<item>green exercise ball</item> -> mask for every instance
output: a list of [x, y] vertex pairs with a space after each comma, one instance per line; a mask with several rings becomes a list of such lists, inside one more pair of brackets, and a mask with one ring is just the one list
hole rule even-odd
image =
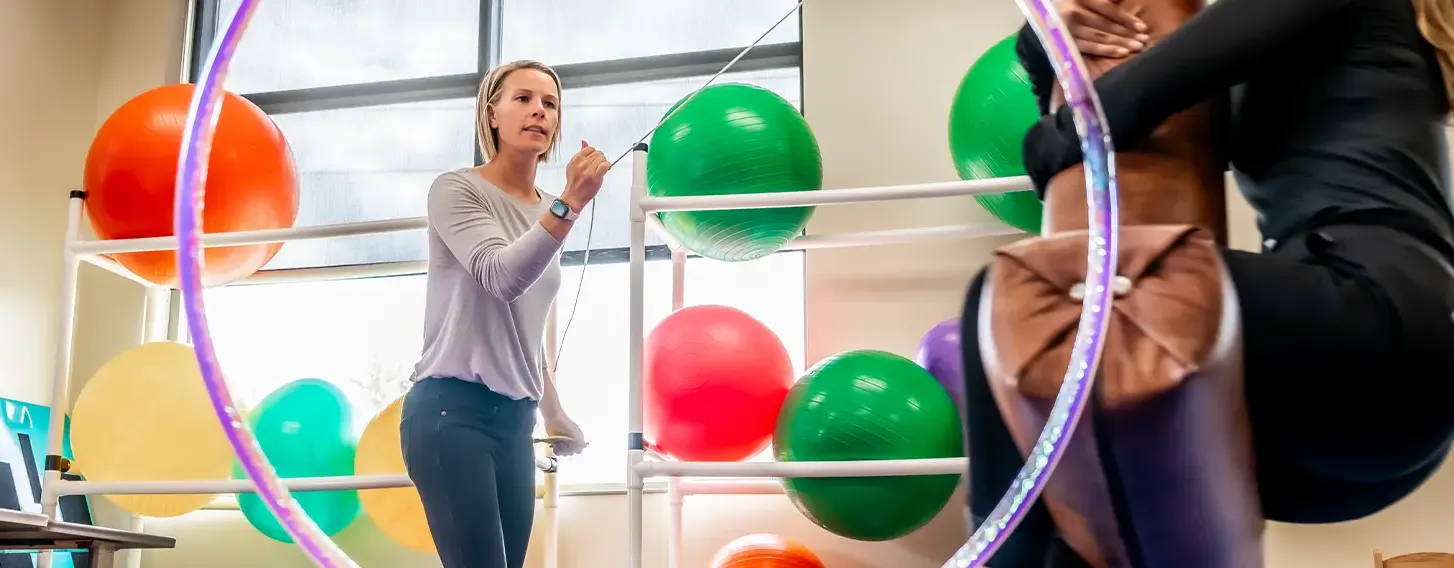
[[[823, 171], [818, 144], [806, 120], [794, 105], [769, 89], [747, 84], [727, 83], [714, 85], [676, 103], [650, 139], [646, 176], [650, 195], [664, 197], [821, 190]], [[749, 261], [777, 251], [802, 232], [815, 208], [811, 207], [789, 207], [703, 211], [675, 211], [658, 213], [668, 232], [694, 254], [722, 261]]]
[[[775, 458], [780, 461], [825, 461], [947, 458], [964, 456], [960, 417], [954, 402], [935, 378], [916, 363], [899, 355], [877, 350], [851, 350], [826, 359], [815, 365], [794, 385], [781, 409], [773, 440]], [[955, 491], [960, 474], [904, 476], [813, 478], [784, 478], [782, 482], [790, 500], [810, 521], [842, 537], [865, 541], [881, 541], [900, 538], [924, 526], [941, 511]]]
[[[354, 427], [352, 406], [342, 391], [328, 382], [316, 379], [304, 379], [289, 383], [268, 395], [247, 417], [262, 450], [282, 478], [341, 476], [353, 475], [358, 435]], [[326, 535], [334, 535], [356, 520], [361, 508], [357, 490], [293, 492], [293, 496], [307, 514]], [[292, 543], [291, 538], [255, 493], [238, 494], [239, 506], [247, 520], [265, 536], [284, 543]], [[246, 474], [238, 463], [234, 467], [234, 477], [246, 479]]]
[[[963, 78], [955, 94], [949, 117], [949, 147], [958, 174], [963, 181], [1026, 175], [1022, 159], [1022, 140], [1029, 129], [1039, 118], [1038, 105], [1027, 74], [1019, 62], [1015, 48], [1016, 38], [1012, 35], [995, 44], [974, 63]], [[1041, 229], [1043, 204], [1032, 190], [975, 196], [978, 203], [998, 219], [1015, 228], [1038, 235]]]

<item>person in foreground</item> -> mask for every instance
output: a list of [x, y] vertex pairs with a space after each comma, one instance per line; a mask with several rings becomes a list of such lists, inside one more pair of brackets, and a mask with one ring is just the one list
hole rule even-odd
[[437, 551], [445, 568], [519, 568], [524, 562], [535, 509], [535, 459], [532, 438], [538, 409], [548, 434], [565, 438], [553, 444], [557, 455], [573, 455], [585, 449], [583, 434], [562, 409], [544, 354], [546, 320], [560, 285], [559, 253], [580, 211], [595, 197], [610, 166], [603, 153], [585, 144], [566, 166], [566, 184], [558, 198], [535, 187], [537, 168], [556, 148], [561, 118], [559, 79], [549, 67], [534, 61], [518, 61], [495, 68], [483, 79], [477, 99], [476, 130], [485, 165], [444, 172], [430, 186], [427, 202], [428, 265], [423, 352], [402, 408], [401, 445], [407, 472], [418, 490]]
[[[1246, 396], [1263, 514], [1269, 520], [1294, 523], [1337, 523], [1372, 515], [1412, 493], [1443, 463], [1454, 432], [1454, 228], [1449, 207], [1446, 124], [1454, 94], [1454, 7], [1441, 0], [1219, 0], [1145, 50], [1135, 16], [1120, 10], [1114, 0], [1064, 0], [1060, 9], [1084, 52], [1105, 56], [1133, 55], [1094, 82], [1116, 147], [1135, 146], [1175, 113], [1209, 99], [1231, 95], [1228, 153], [1239, 188], [1255, 210], [1263, 240], [1261, 252], [1221, 251], [1242, 310]], [[970, 284], [963, 321], [972, 522], [983, 523], [1024, 461], [1001, 418], [982, 371], [975, 323], [984, 273]], [[1045, 115], [1025, 136], [1025, 167], [1039, 192], [1052, 177], [1083, 161], [1069, 107]], [[997, 568], [1085, 565], [1055, 537], [1056, 529], [1040, 505], [990, 563]], [[1018, 48], [1043, 106], [1056, 79], [1050, 62], [1029, 25], [1021, 30]]]

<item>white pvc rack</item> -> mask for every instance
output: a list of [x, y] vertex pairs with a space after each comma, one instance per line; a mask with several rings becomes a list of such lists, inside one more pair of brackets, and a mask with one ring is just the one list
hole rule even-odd
[[[671, 510], [668, 555], [670, 568], [682, 568], [682, 505], [685, 496], [696, 494], [781, 494], [781, 486], [771, 478], [794, 477], [855, 477], [965, 473], [966, 458], [821, 462], [681, 462], [661, 458], [646, 449], [642, 433], [642, 364], [644, 337], [644, 277], [646, 232], [648, 224], [671, 248], [673, 310], [683, 307], [687, 251], [662, 226], [655, 212], [815, 206], [995, 194], [1030, 189], [1026, 177], [796, 192], [664, 198], [647, 196], [646, 174], [647, 144], [634, 146], [630, 206], [630, 330], [628, 427], [628, 568], [642, 568], [644, 484], [648, 478], [666, 477]], [[84, 192], [75, 191], [70, 198], [63, 273], [59, 336], [48, 433], [50, 453], [61, 447], [63, 422], [68, 406], [79, 263], [85, 261], [154, 289], [104, 254], [177, 249], [179, 240], [175, 236], [117, 240], [84, 240], [80, 237], [84, 214]], [[42, 513], [55, 519], [59, 496], [76, 494], [241, 493], [254, 491], [249, 480], [105, 482], [63, 480], [49, 457], [42, 492]], [[784, 248], [798, 250], [898, 244], [1019, 234], [1018, 230], [996, 221], [959, 225], [800, 236]], [[201, 241], [205, 247], [248, 245], [423, 230], [427, 219], [419, 217], [284, 229], [206, 234]], [[393, 488], [413, 485], [405, 475], [290, 478], [285, 484], [293, 491]], [[249, 282], [290, 280], [322, 271], [339, 278], [418, 272], [424, 264], [415, 262], [359, 267], [262, 272], [250, 278]], [[557, 538], [554, 514], [558, 492], [555, 457], [537, 457], [537, 466], [546, 472], [545, 506], [548, 517], [547, 566], [555, 567]], [[49, 568], [49, 553], [42, 553], [42, 568]]]
[[[683, 568], [683, 497], [694, 494], [782, 494], [781, 485], [770, 478], [797, 477], [861, 477], [956, 474], [967, 472], [967, 458], [809, 462], [684, 462], [665, 459], [646, 448], [643, 436], [642, 371], [644, 348], [644, 279], [646, 226], [650, 225], [672, 250], [672, 310], [684, 307], [686, 249], [662, 226], [656, 212], [817, 206], [994, 194], [1031, 189], [1029, 179], [1023, 176], [982, 180], [760, 194], [677, 197], [649, 197], [646, 180], [647, 144], [637, 144], [633, 149], [633, 174], [630, 208], [630, 330], [628, 427], [628, 568], [642, 568], [644, 535], [642, 528], [645, 479], [666, 476], [671, 510], [668, 544], [668, 567]], [[996, 221], [973, 224], [800, 236], [784, 248], [798, 250], [916, 243], [925, 241], [1021, 234], [1018, 230]]]
[[[47, 434], [48, 452], [41, 496], [42, 514], [57, 520], [59, 498], [68, 495], [174, 494], [232, 494], [256, 492], [251, 480], [181, 481], [157, 480], [125, 482], [61, 480], [59, 450], [63, 441], [63, 421], [70, 410], [70, 380], [80, 262], [87, 262], [145, 286], [149, 302], [164, 296], [164, 289], [144, 280], [105, 255], [121, 253], [172, 250], [179, 248], [179, 239], [172, 237], [102, 240], [82, 240], [81, 232], [85, 217], [85, 192], [70, 192], [65, 239], [59, 331], [50, 404], [52, 410]], [[420, 230], [425, 227], [425, 218], [414, 218], [289, 229], [207, 234], [201, 239], [205, 247], [245, 245]], [[410, 487], [413, 483], [405, 474], [389, 475], [285, 478], [284, 484], [291, 492]], [[556, 568], [558, 555], [558, 520], [556, 514], [559, 486], [557, 477], [558, 461], [547, 448], [544, 455], [536, 455], [536, 465], [545, 475], [542, 497], [546, 530], [545, 567]], [[340, 278], [373, 275], [377, 267], [348, 268], [331, 272]], [[145, 341], [165, 340], [164, 331], [149, 321]], [[37, 568], [51, 568], [52, 552], [41, 551]], [[142, 531], [143, 519], [134, 515], [129, 530]], [[277, 279], [276, 275], [260, 274], [248, 279], [262, 281]], [[280, 271], [295, 279], [313, 271]], [[410, 267], [402, 263], [391, 266], [397, 274]], [[547, 345], [554, 356], [553, 331]]]

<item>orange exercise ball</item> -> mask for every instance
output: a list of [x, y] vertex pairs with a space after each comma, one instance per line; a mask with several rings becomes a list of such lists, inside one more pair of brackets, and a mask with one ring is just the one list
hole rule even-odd
[[717, 552], [709, 565], [713, 568], [824, 568], [823, 562], [809, 549], [800, 543], [771, 534], [750, 534], [738, 538], [730, 542]]
[[[88, 216], [98, 239], [122, 239], [173, 236], [177, 167], [194, 84], [177, 84], [157, 88], [133, 97], [107, 118], [93, 140], [85, 163], [84, 184]], [[259, 107], [234, 93], [225, 92], [220, 106], [204, 188], [202, 228], [207, 233], [289, 228], [296, 222], [299, 206], [297, 172], [291, 150], [278, 126]], [[203, 256], [202, 285], [216, 286], [234, 282], [255, 273], [274, 257], [283, 244], [268, 244], [206, 248]], [[160, 286], [177, 287], [178, 277], [174, 250], [116, 254], [113, 258], [140, 278]]]

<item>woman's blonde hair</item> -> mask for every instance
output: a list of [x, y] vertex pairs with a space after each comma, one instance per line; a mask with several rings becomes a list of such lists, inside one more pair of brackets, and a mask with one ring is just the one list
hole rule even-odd
[[[561, 90], [560, 80], [555, 71], [545, 64], [531, 60], [519, 60], [497, 66], [484, 76], [479, 87], [476, 104], [476, 133], [480, 149], [486, 162], [491, 161], [498, 153], [498, 132], [489, 125], [488, 110], [490, 106], [498, 103], [502, 95], [506, 78], [513, 72], [524, 69], [531, 69], [543, 72], [553, 78], [558, 95]], [[544, 161], [554, 155], [560, 135], [560, 121], [559, 117], [548, 148], [538, 159]], [[561, 115], [560, 105], [557, 105], [557, 117]]]
[[1417, 14], [1418, 27], [1426, 39], [1436, 49], [1444, 83], [1445, 94], [1450, 104], [1451, 109], [1454, 109], [1454, 3], [1449, 0], [1412, 0]]

